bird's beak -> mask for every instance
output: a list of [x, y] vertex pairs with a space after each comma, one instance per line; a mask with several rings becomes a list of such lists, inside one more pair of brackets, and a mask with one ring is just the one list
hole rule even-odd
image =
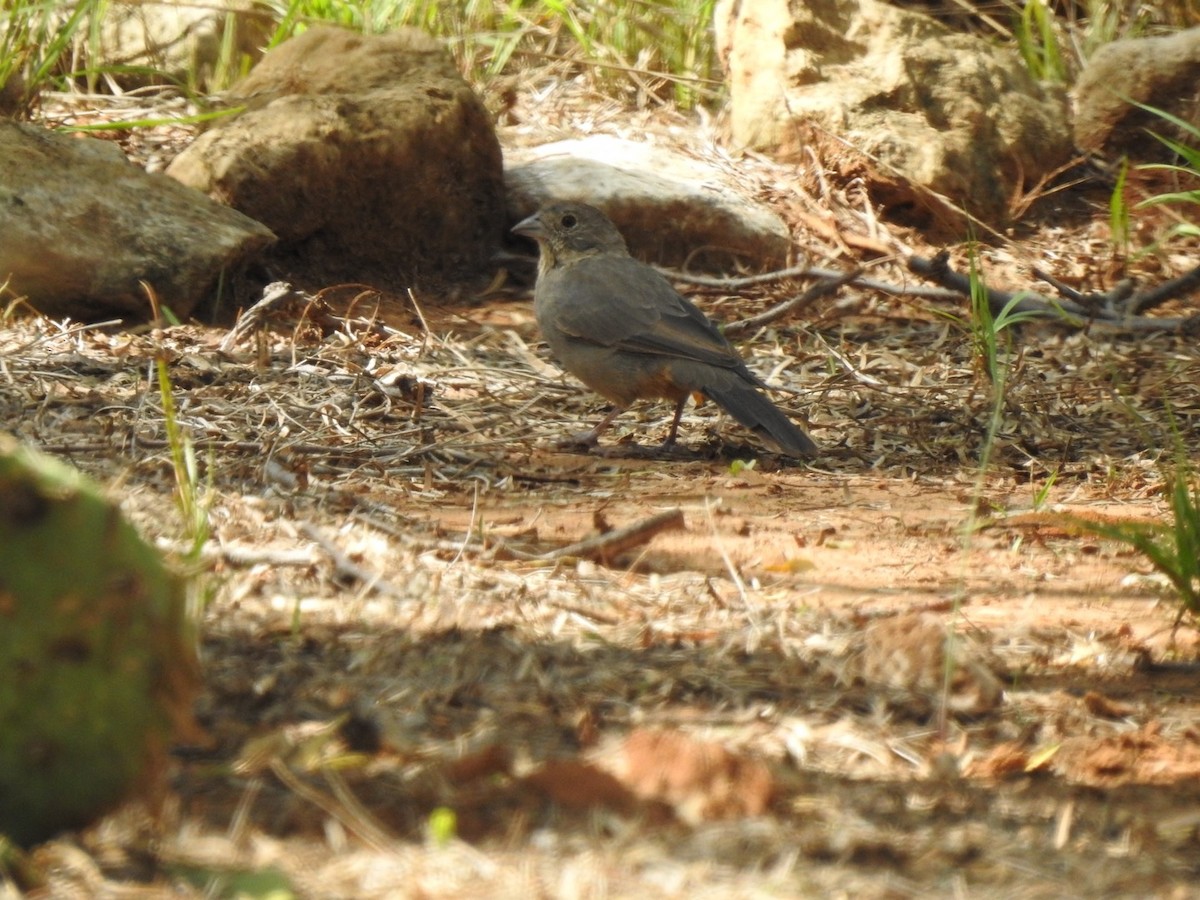
[[539, 213], [536, 213], [523, 220], [511, 229], [512, 233], [528, 237], [537, 240], [541, 240], [546, 237], [547, 233], [545, 228], [541, 220]]

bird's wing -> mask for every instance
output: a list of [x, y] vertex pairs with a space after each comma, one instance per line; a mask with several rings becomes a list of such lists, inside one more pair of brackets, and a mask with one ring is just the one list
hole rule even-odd
[[570, 301], [555, 305], [555, 321], [560, 330], [579, 339], [622, 350], [675, 357], [727, 368], [744, 369], [744, 364], [718, 330], [695, 306], [685, 299], [654, 269], [630, 257], [602, 255], [583, 259], [563, 267], [558, 292], [568, 287]]

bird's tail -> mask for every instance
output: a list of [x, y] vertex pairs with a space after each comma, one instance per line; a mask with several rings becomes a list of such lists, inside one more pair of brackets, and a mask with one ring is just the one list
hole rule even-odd
[[760, 391], [733, 372], [718, 370], [705, 379], [702, 392], [730, 414], [735, 420], [787, 454], [794, 457], [809, 458], [816, 456], [819, 450], [818, 445], [794, 423]]

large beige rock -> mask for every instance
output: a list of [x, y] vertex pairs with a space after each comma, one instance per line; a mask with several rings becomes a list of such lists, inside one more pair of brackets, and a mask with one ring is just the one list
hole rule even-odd
[[314, 28], [272, 50], [232, 92], [232, 101], [248, 105], [244, 114], [220, 120], [171, 163], [168, 174], [267, 224], [281, 237], [275, 260], [293, 277], [325, 280], [334, 277], [425, 284], [468, 278], [487, 269], [505, 228], [501, 151], [488, 114], [438, 42], [418, 30], [404, 29], [368, 37], [335, 28]]
[[605, 135], [581, 138], [510, 152], [505, 159], [510, 218], [516, 222], [551, 200], [582, 201], [601, 208], [617, 224], [635, 254], [646, 260], [674, 266], [728, 268], [733, 261], [759, 268], [784, 265], [792, 242], [787, 226], [771, 209], [744, 196], [716, 167], [673, 150]]
[[1071, 142], [1064, 92], [1035, 82], [1015, 55], [972, 36], [952, 33], [928, 16], [873, 0], [743, 0], [720, 0], [716, 14], [719, 51], [728, 73], [731, 102], [731, 127], [734, 143], [787, 155], [798, 153], [808, 141], [817, 140], [861, 154], [866, 177], [878, 190], [877, 197], [893, 209], [917, 206], [940, 217], [947, 211], [928, 194], [934, 191], [994, 225], [1004, 223], [1011, 198], [1069, 159]]
[[1148, 134], [1146, 130], [1194, 144], [1194, 136], [1182, 134], [1167, 121], [1134, 105], [1138, 103], [1166, 111], [1194, 125], [1200, 125], [1200, 26], [1169, 35], [1116, 41], [1100, 47], [1088, 62], [1074, 89], [1076, 108], [1074, 131], [1077, 146], [1086, 151], [1103, 151], [1116, 155], [1127, 154], [1138, 160], [1167, 159], [1170, 151]]
[[143, 321], [151, 314], [144, 281], [177, 316], [186, 318], [243, 266], [270, 244], [274, 237], [266, 227], [162, 175], [150, 175], [127, 161], [119, 148], [111, 142], [68, 136], [34, 126], [0, 121], [0, 284], [7, 280], [9, 295], [23, 296], [39, 312], [88, 322], [116, 315]]

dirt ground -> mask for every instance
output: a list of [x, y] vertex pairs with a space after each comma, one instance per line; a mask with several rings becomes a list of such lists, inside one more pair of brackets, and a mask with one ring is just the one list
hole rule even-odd
[[[334, 290], [326, 317], [293, 305], [226, 351], [220, 326], [117, 332], [13, 316], [0, 331], [0, 419], [9, 430], [99, 478], [147, 536], [182, 559], [190, 543], [178, 510], [152, 359], [167, 356], [181, 421], [196, 448], [211, 533], [194, 581], [203, 601], [204, 688], [195, 708], [204, 737], [177, 748], [166, 797], [156, 817], [137, 803], [34, 851], [43, 897], [996, 897], [1197, 896], [1200, 883], [1200, 634], [1141, 556], [1068, 527], [1062, 516], [1165, 521], [1164, 474], [1179, 453], [1200, 465], [1200, 348], [1193, 337], [1032, 326], [1015, 333], [995, 438], [989, 442], [993, 389], [979, 367], [961, 303], [850, 288], [740, 341], [743, 352], [825, 449], [818, 461], [798, 465], [766, 452], [710, 405], [688, 408], [678, 450], [658, 452], [671, 410], [645, 403], [618, 420], [601, 455], [560, 449], [555, 442], [603, 414], [604, 405], [553, 367], [520, 291], [454, 307], [384, 296], [352, 307]], [[989, 257], [1002, 281], [1052, 257], [1098, 286], [1108, 283], [1095, 214], [1065, 230], [1034, 229]], [[698, 292], [696, 301], [721, 322], [758, 310], [800, 288], [786, 282], [747, 292]], [[1194, 259], [1195, 246], [1142, 263], [1151, 280]], [[911, 283], [894, 262], [876, 276]]]
[[[1162, 451], [1133, 445], [1167, 425], [1161, 397], [1125, 396], [1094, 379], [1130, 346], [1049, 331], [1029, 334], [992, 466], [978, 466], [985, 386], [969, 373], [969, 341], [932, 321], [891, 328], [913, 352], [860, 345], [870, 385], [841, 372], [795, 378], [827, 458], [798, 466], [747, 445], [745, 434], [704, 405], [685, 416], [683, 450], [656, 453], [670, 410], [650, 404], [629, 413], [604, 456], [556, 450], [555, 439], [602, 408], [542, 359], [526, 304], [511, 302], [447, 316], [438, 337], [355, 329], [277, 328], [249, 351], [213, 352], [224, 331], [191, 326], [138, 337], [18, 320], [5, 331], [10, 427], [109, 484], [144, 532], [177, 550], [182, 542], [156, 396], [145, 376], [159, 343], [169, 355], [182, 415], [203, 459], [213, 533], [200, 583], [211, 597], [202, 627], [206, 686], [197, 706], [206, 741], [179, 749], [166, 809], [157, 821], [128, 806], [88, 832], [48, 844], [35, 854], [51, 875], [46, 896], [265, 896], [270, 887], [309, 897], [470, 896], [913, 896], [934, 893], [979, 896], [1190, 895], [1200, 871], [1200, 705], [1195, 627], [1172, 628], [1176, 607], [1140, 557], [1065, 528], [1058, 514], [1162, 519]], [[1200, 353], [1185, 339], [1153, 338], [1136, 356], [1170, 397], [1182, 438], [1196, 447]], [[881, 333], [874, 300], [824, 334], [797, 326], [801, 346], [833, 341], [847, 360], [862, 337]], [[682, 517], [626, 548], [556, 550], [676, 510]], [[891, 368], [918, 366], [928, 329], [944, 342], [920, 379]], [[946, 628], [958, 635], [946, 666]], [[826, 367], [814, 352], [794, 364]]]

